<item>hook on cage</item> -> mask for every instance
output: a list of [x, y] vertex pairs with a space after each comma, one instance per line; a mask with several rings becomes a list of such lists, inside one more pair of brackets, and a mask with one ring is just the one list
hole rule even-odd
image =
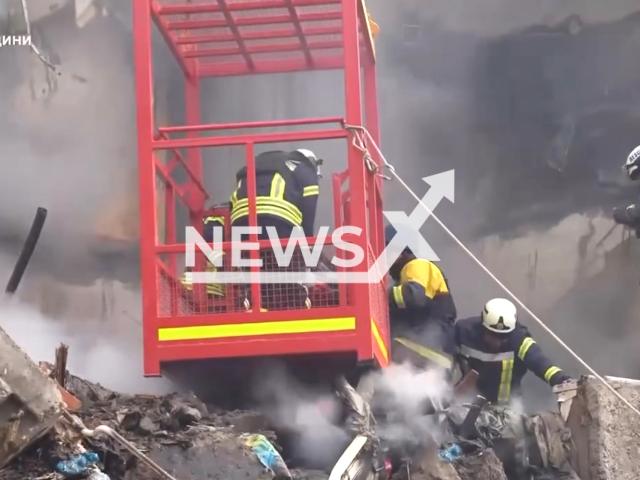
[[384, 167], [393, 173], [394, 170], [392, 165], [388, 164], [384, 158], [383, 159], [384, 164], [382, 168], [374, 161], [366, 145], [366, 138], [370, 136], [364, 127], [360, 126], [355, 126], [343, 123], [343, 127], [353, 135], [352, 145], [360, 151], [363, 155], [363, 159], [368, 172], [373, 175], [379, 176], [385, 180], [392, 180], [392, 177], [381, 172]]

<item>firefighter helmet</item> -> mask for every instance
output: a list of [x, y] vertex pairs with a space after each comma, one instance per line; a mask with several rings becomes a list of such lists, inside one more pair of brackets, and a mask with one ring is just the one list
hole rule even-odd
[[517, 320], [517, 313], [515, 305], [509, 300], [501, 298], [494, 298], [485, 304], [482, 314], [482, 319], [484, 327], [493, 332], [498, 333], [507, 333], [511, 332], [515, 329]]
[[626, 162], [624, 166], [627, 174], [631, 180], [635, 180], [640, 178], [640, 146], [637, 146], [628, 156]]
[[296, 152], [300, 153], [306, 158], [308, 162], [316, 171], [317, 177], [322, 177], [321, 170], [321, 165], [323, 164], [323, 160], [318, 158], [314, 152], [310, 150], [306, 149], [297, 149]]

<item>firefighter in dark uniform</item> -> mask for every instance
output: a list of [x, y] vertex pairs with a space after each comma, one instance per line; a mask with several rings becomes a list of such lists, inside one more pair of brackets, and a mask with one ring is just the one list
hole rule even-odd
[[[396, 284], [389, 291], [389, 305], [392, 337], [394, 338], [394, 349], [398, 354], [394, 356], [396, 360], [403, 360], [406, 356], [413, 361], [417, 355], [448, 369], [452, 367], [452, 358], [456, 351], [454, 339], [454, 324], [457, 314], [456, 307], [446, 278], [440, 268], [429, 260], [418, 258], [409, 248], [405, 249], [391, 267], [389, 273]], [[397, 233], [393, 225], [387, 225], [385, 232], [385, 239], [387, 246]]]
[[525, 326], [518, 323], [515, 305], [507, 299], [495, 298], [486, 303], [481, 316], [459, 320], [455, 325], [455, 337], [459, 350], [459, 360], [462, 372], [474, 370], [479, 374], [477, 392], [493, 404], [508, 404], [512, 398], [521, 396], [521, 380], [529, 370], [552, 386], [571, 380], [562, 370], [551, 362], [533, 339]]
[[[220, 301], [226, 299], [226, 289], [224, 284], [212, 283], [206, 283], [205, 287], [208, 303], [208, 310], [211, 312], [225, 311], [225, 308]], [[212, 243], [214, 239], [214, 228], [224, 228], [225, 220], [223, 216], [207, 216], [203, 222], [203, 239], [208, 243]], [[186, 290], [191, 293], [193, 292], [193, 283], [191, 277], [191, 267], [186, 267], [181, 283]], [[206, 261], [205, 272], [214, 273], [218, 271], [217, 267], [207, 259]], [[216, 257], [224, 257], [224, 252], [220, 252], [214, 251], [214, 262]]]
[[[323, 162], [311, 150], [301, 149], [292, 152], [274, 151], [262, 153], [256, 157], [256, 209], [258, 226], [263, 227], [259, 240], [269, 239], [266, 227], [274, 227], [279, 238], [289, 238], [296, 227], [301, 228], [306, 237], [313, 237], [317, 203], [319, 194], [320, 167]], [[261, 289], [263, 306], [268, 309], [282, 309], [310, 307], [308, 292], [304, 285], [273, 284], [264, 284]], [[243, 167], [236, 175], [237, 187], [230, 200], [231, 206], [231, 227], [249, 226], [249, 208], [247, 190], [247, 168]], [[300, 251], [296, 250], [288, 267], [279, 267], [274, 254], [270, 249], [264, 249], [259, 253], [263, 263], [263, 271], [305, 271], [304, 260]]]

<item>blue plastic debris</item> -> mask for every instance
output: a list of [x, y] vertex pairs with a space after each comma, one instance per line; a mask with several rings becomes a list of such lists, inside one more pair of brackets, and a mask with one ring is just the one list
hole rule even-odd
[[268, 440], [264, 435], [256, 434], [254, 435], [249, 435], [245, 437], [245, 444], [250, 447], [252, 451], [258, 458], [261, 463], [267, 468], [273, 471], [276, 478], [291, 478], [291, 475], [284, 461], [279, 453]]
[[57, 471], [66, 477], [71, 477], [79, 475], [88, 474], [90, 468], [99, 462], [99, 458], [97, 454], [92, 452], [85, 452], [75, 456], [68, 460], [59, 462], [56, 466]]
[[438, 451], [438, 456], [440, 460], [446, 463], [451, 463], [457, 460], [462, 456], [463, 452], [461, 447], [457, 444], [450, 444], [445, 446]]
[[251, 435], [246, 438], [245, 444], [250, 447], [252, 451], [258, 458], [263, 465], [271, 470], [275, 466], [278, 460], [281, 456], [264, 435]]

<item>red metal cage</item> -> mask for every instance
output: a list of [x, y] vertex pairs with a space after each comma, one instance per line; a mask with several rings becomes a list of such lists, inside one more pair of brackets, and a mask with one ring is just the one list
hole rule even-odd
[[[384, 367], [388, 362], [388, 318], [385, 283], [320, 285], [310, 288], [311, 308], [261, 309], [260, 288], [256, 285], [225, 285], [223, 294], [211, 293], [205, 284], [186, 285], [182, 280], [183, 268], [177, 256], [185, 253], [185, 245], [176, 242], [176, 198], [188, 208], [191, 225], [201, 230], [204, 215], [217, 214], [229, 221], [228, 211], [210, 212], [204, 204], [209, 197], [203, 182], [202, 148], [221, 146], [244, 146], [248, 173], [250, 225], [256, 225], [255, 196], [254, 146], [259, 143], [344, 139], [347, 146], [347, 171], [333, 175], [335, 227], [348, 223], [361, 229], [362, 234], [349, 240], [365, 252], [365, 261], [352, 271], [367, 271], [383, 251], [382, 179], [365, 166], [363, 154], [344, 125], [366, 126], [374, 142], [379, 143], [374, 38], [376, 26], [370, 20], [363, 0], [133, 0], [133, 9], [139, 157], [140, 235], [143, 300], [144, 361], [145, 376], [161, 375], [161, 363], [192, 359], [341, 352], [355, 352], [359, 360], [375, 360]], [[322, 69], [344, 70], [345, 117], [202, 125], [200, 113], [200, 78], [209, 77], [278, 73]], [[152, 20], [157, 26], [185, 75], [186, 126], [156, 127], [153, 112]], [[216, 134], [223, 129], [258, 129], [267, 127], [290, 128], [285, 132], [226, 135]], [[164, 203], [164, 242], [159, 242], [159, 204]], [[251, 300], [251, 312], [239, 306], [243, 294]], [[178, 182], [172, 172], [181, 167], [187, 180]], [[159, 150], [170, 152], [170, 160], [163, 162], [157, 158]], [[195, 270], [205, 270], [204, 255], [199, 255]], [[158, 176], [164, 184], [164, 199], [157, 192]], [[327, 125], [324, 129], [301, 130], [300, 126]], [[226, 252], [232, 243], [223, 243]], [[253, 258], [263, 254], [254, 250]], [[222, 268], [229, 266], [226, 256]], [[257, 266], [251, 271], [259, 275]]]

